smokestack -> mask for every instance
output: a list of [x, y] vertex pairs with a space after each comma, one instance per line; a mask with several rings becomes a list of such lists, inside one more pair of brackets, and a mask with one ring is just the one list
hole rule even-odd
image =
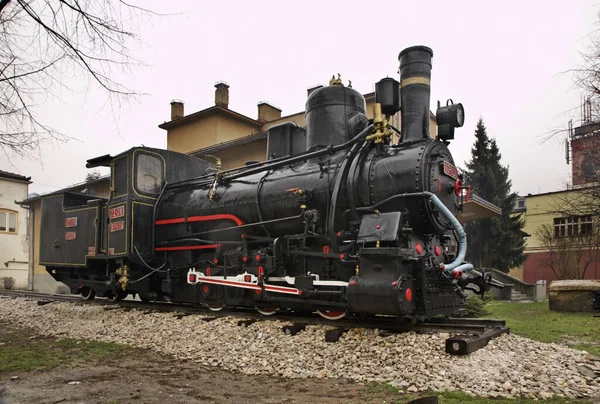
[[228, 108], [229, 98], [229, 90], [228, 92], [229, 85], [223, 82], [219, 82], [215, 84], [216, 91], [215, 89], [215, 105], [220, 106], [224, 108]]
[[182, 101], [178, 100], [174, 100], [170, 103], [171, 107], [171, 121], [181, 118], [184, 116], [184, 104]]
[[402, 128], [402, 143], [421, 140], [429, 137], [430, 95], [431, 61], [433, 54], [432, 50], [428, 47], [422, 46], [414, 46], [405, 49], [399, 53], [401, 97], [402, 102], [401, 106], [402, 116], [401, 120]]

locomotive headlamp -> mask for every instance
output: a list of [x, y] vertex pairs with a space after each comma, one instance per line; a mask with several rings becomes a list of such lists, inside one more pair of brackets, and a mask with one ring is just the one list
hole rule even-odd
[[454, 104], [450, 98], [445, 107], [440, 107], [440, 104], [438, 100], [438, 107], [436, 113], [436, 117], [438, 126], [445, 125], [449, 125], [455, 127], [462, 127], [464, 123], [464, 109], [461, 103]]
[[454, 129], [458, 127], [462, 127], [464, 123], [464, 119], [465, 115], [463, 106], [459, 103], [455, 105], [451, 99], [449, 99], [445, 107], [441, 107], [438, 100], [438, 107], [436, 113], [436, 117], [438, 128], [438, 137], [443, 140], [447, 140], [454, 139]]

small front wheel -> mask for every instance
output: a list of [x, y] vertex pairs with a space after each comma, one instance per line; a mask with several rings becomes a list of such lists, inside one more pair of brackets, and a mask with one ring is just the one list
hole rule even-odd
[[95, 296], [96, 298], [96, 294], [95, 290], [89, 287], [82, 287], [80, 293], [83, 300], [88, 301], [94, 300]]
[[106, 296], [109, 301], [113, 302], [117, 302], [123, 300], [126, 296], [127, 298], [127, 292], [120, 290], [119, 290], [115, 292], [117, 293], [111, 292]]

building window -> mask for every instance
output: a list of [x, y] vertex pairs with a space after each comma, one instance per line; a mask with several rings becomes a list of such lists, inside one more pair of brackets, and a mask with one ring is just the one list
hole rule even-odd
[[518, 203], [518, 208], [525, 208], [525, 200], [519, 200]]
[[555, 237], [585, 236], [592, 234], [593, 225], [592, 220], [592, 216], [574, 216], [576, 217], [556, 218], [554, 220], [554, 233]]
[[17, 212], [4, 209], [0, 209], [0, 233], [10, 233], [17, 234]]

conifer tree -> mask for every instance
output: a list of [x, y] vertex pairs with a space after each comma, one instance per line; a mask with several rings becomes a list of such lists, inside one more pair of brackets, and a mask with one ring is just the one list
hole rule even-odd
[[511, 268], [522, 264], [525, 258], [523, 252], [525, 243], [521, 231], [524, 225], [524, 221], [521, 215], [512, 214], [516, 194], [510, 192], [512, 184], [509, 178], [509, 168], [501, 165], [501, 155], [495, 139], [489, 139], [482, 118], [477, 123], [475, 134], [476, 139], [472, 149], [472, 157], [470, 162], [466, 163], [465, 182], [472, 187], [472, 192], [482, 198], [502, 208], [502, 215], [470, 222], [465, 227], [468, 237], [468, 258], [477, 267], [492, 267], [507, 273]]

